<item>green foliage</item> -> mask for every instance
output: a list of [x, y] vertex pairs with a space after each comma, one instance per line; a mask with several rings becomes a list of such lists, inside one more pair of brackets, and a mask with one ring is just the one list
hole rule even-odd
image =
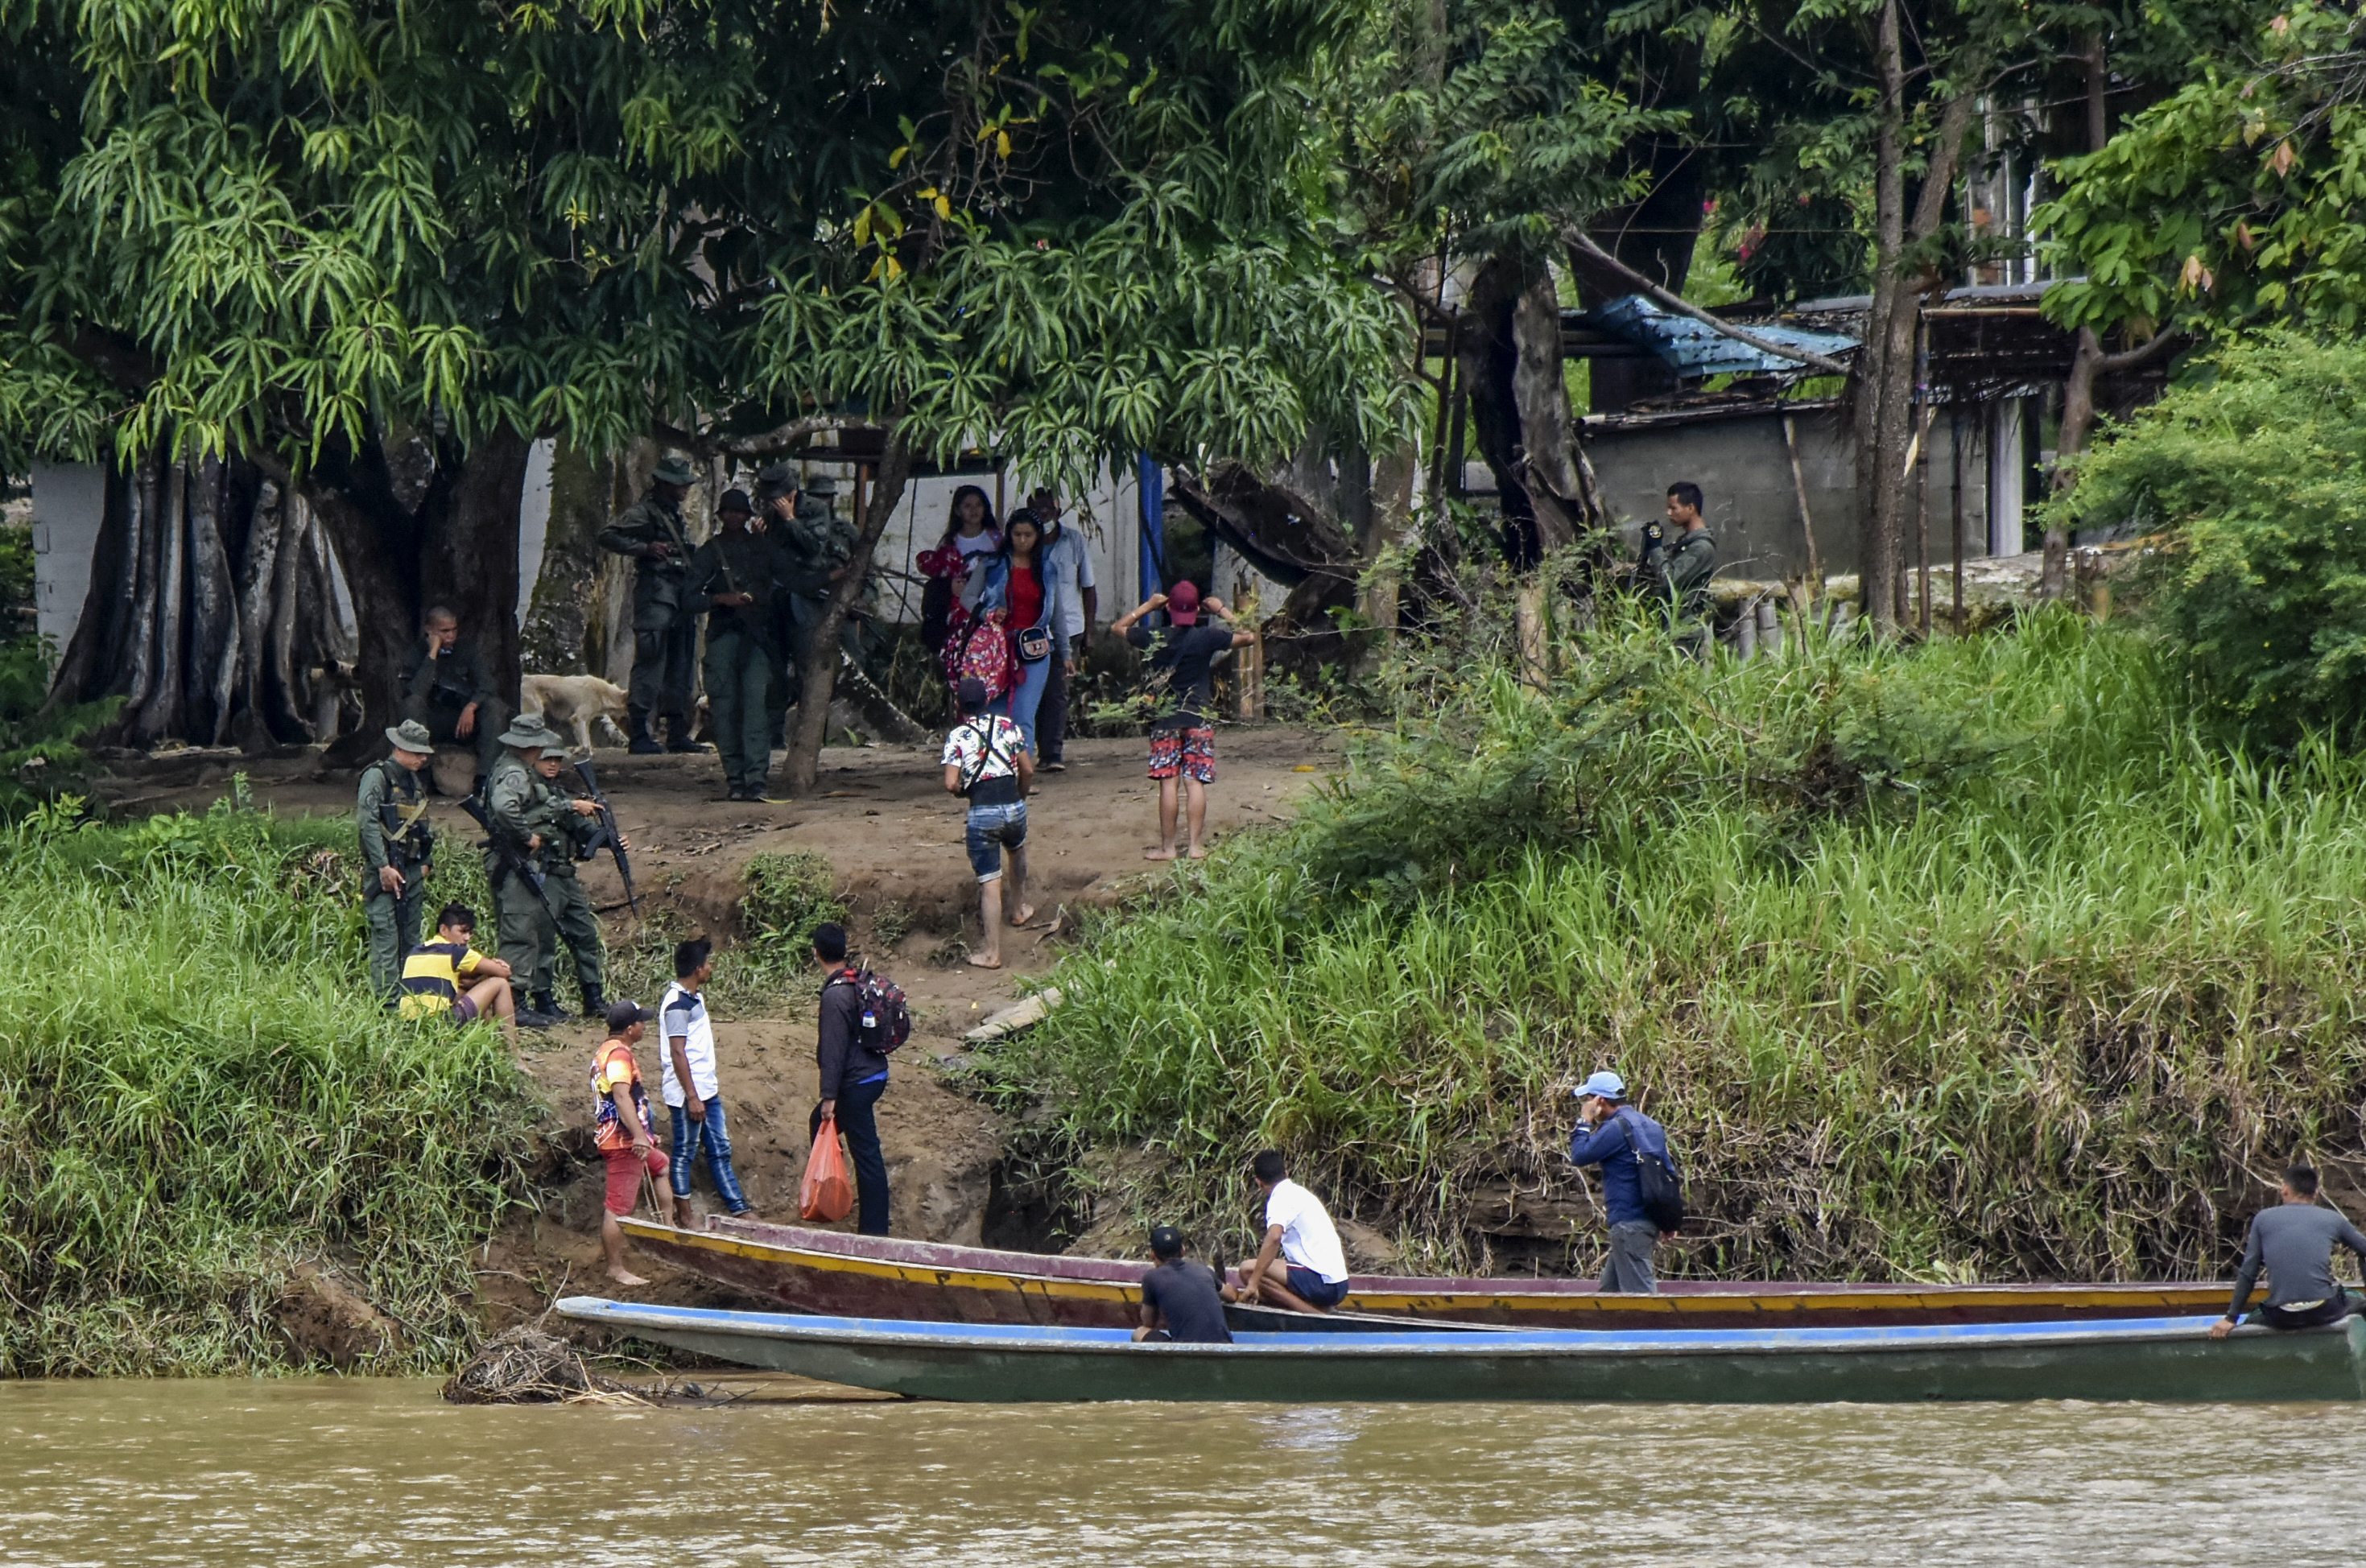
[[983, 1070], [1009, 1104], [1034, 1103], [1081, 1166], [1122, 1171], [1114, 1196], [1196, 1224], [1213, 1244], [1238, 1249], [1245, 1155], [1268, 1142], [1288, 1148], [1344, 1210], [1397, 1232], [1424, 1263], [1566, 1266], [1592, 1248], [1599, 1223], [1565, 1160], [1571, 1086], [1596, 1066], [1617, 1066], [1672, 1128], [1706, 1216], [1678, 1252], [1684, 1273], [1767, 1278], [2180, 1277], [2219, 1269], [2249, 1177], [2297, 1150], [2356, 1153], [2351, 1109], [2366, 1088], [2366, 953], [2347, 918], [2366, 867], [2366, 767], [2320, 748], [2275, 771], [2201, 745], [2145, 638], [2052, 612], [2011, 635], [1906, 650], [1820, 641], [1745, 665], [1649, 660], [1632, 630], [1563, 643], [1570, 677], [1541, 694], [1512, 682], [1475, 642], [1467, 667], [1417, 671], [1401, 711], [1424, 716], [1368, 744], [1339, 787], [1286, 830], [1244, 840], [1095, 941], [1055, 975], [1066, 1001], [1040, 1030], [998, 1048]]
[[393, 1021], [365, 993], [361, 926], [347, 826], [332, 821], [287, 823], [226, 805], [208, 815], [155, 817], [134, 828], [93, 827], [62, 809], [37, 812], [0, 840], [0, 914], [15, 935], [0, 996], [11, 1022], [0, 1042], [0, 1375], [224, 1373], [289, 1364], [271, 1314], [293, 1270], [310, 1262], [330, 1267], [407, 1330], [408, 1345], [377, 1370], [420, 1371], [448, 1365], [469, 1338], [470, 1260], [516, 1183], [536, 1111], [497, 1031]]
[[2064, 325], [2127, 330], [2136, 339], [2170, 326], [2201, 335], [2282, 321], [2302, 321], [2349, 332], [2366, 321], [2366, 242], [2355, 220], [2355, 196], [2366, 175], [2366, 115], [2357, 98], [2366, 70], [2353, 12], [2310, 4], [2256, 7], [2232, 50], [2203, 51], [2191, 62], [2200, 76], [2137, 117], [2099, 153], [2065, 160], [2056, 168], [2062, 193], [2032, 217], [2062, 284], [2047, 292], [2046, 311]]
[[0, 821], [6, 821], [81, 785], [89, 762], [75, 739], [111, 719], [120, 705], [120, 698], [47, 709], [50, 671], [44, 643], [37, 637], [22, 637], [0, 642]]
[[2205, 715], [2237, 738], [2287, 750], [2312, 730], [2327, 730], [2349, 744], [2366, 733], [2366, 495], [2357, 477], [2366, 455], [2366, 352], [2353, 340], [2320, 341], [2294, 332], [2276, 332], [2225, 344], [2199, 373], [2138, 414], [2079, 465], [2079, 483], [2052, 508], [2062, 525], [2157, 532], [2163, 545], [2146, 589], [2150, 612], [2191, 677]]

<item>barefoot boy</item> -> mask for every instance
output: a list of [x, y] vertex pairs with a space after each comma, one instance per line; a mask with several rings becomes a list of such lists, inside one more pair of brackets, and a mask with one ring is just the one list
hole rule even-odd
[[[1155, 593], [1112, 624], [1111, 631], [1123, 634], [1133, 648], [1148, 650], [1153, 709], [1149, 726], [1150, 755], [1148, 776], [1159, 784], [1160, 844], [1145, 851], [1145, 859], [1168, 862], [1177, 857], [1178, 790], [1188, 795], [1188, 857], [1202, 860], [1207, 784], [1213, 783], [1213, 728], [1207, 715], [1211, 704], [1211, 662], [1220, 652], [1256, 642], [1256, 633], [1234, 630], [1222, 620], [1226, 608], [1220, 598], [1201, 599], [1195, 583], [1185, 579], [1170, 593]], [[1164, 606], [1172, 625], [1158, 637], [1139, 623], [1144, 616]]]
[[[1028, 813], [1025, 797], [1033, 778], [1033, 765], [1020, 727], [1010, 718], [988, 713], [986, 684], [975, 677], [963, 678], [955, 694], [960, 721], [949, 734], [941, 756], [944, 789], [967, 800], [966, 846], [980, 888], [985, 947], [967, 960], [975, 967], [1000, 968], [1003, 912], [1007, 908], [1010, 926], [1024, 927], [1035, 911], [1024, 902]], [[1008, 892], [1004, 893], [1004, 851], [1009, 856]]]
[[644, 1171], [651, 1178], [665, 1177], [670, 1161], [654, 1145], [648, 1120], [648, 1101], [632, 1046], [644, 1036], [644, 1025], [657, 1015], [633, 1001], [618, 1001], [607, 1010], [608, 1036], [596, 1052], [591, 1077], [596, 1102], [595, 1143], [606, 1164], [606, 1180], [602, 1237], [608, 1278], [622, 1285], [642, 1285], [648, 1280], [625, 1269], [623, 1235], [615, 1219], [634, 1212]]

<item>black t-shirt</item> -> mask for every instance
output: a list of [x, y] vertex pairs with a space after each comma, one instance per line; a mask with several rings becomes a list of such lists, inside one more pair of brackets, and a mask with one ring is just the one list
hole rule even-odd
[[1232, 647], [1233, 628], [1221, 621], [1204, 619], [1192, 627], [1169, 626], [1161, 637], [1139, 623], [1127, 630], [1129, 644], [1140, 649], [1153, 649], [1149, 661], [1153, 690], [1165, 683], [1158, 693], [1149, 726], [1152, 729], [1202, 727], [1204, 712], [1211, 701], [1211, 663], [1216, 655]]
[[1153, 1268], [1144, 1276], [1141, 1287], [1144, 1303], [1157, 1308], [1162, 1315], [1164, 1326], [1172, 1341], [1186, 1343], [1231, 1343], [1217, 1277], [1207, 1265], [1178, 1258]]

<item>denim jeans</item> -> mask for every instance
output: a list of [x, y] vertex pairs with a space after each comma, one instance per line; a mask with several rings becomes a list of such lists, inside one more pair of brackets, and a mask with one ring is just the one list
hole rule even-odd
[[1024, 800], [999, 805], [971, 806], [965, 823], [965, 844], [974, 872], [981, 884], [998, 880], [1004, 874], [1003, 852], [1006, 848], [1015, 852], [1025, 846], [1028, 825], [1028, 808]]
[[[857, 1186], [860, 1234], [881, 1235], [889, 1235], [889, 1199], [885, 1167], [876, 1122], [875, 1106], [887, 1089], [888, 1079], [884, 1073], [872, 1081], [846, 1088], [836, 1099], [835, 1115], [838, 1127], [846, 1139]], [[809, 1123], [809, 1138], [818, 1133], [822, 1110], [817, 1103]]]
[[1019, 677], [1010, 690], [989, 709], [1012, 719], [1020, 725], [1029, 752], [1037, 751], [1037, 716], [1049, 677], [1049, 669], [1052, 662], [1064, 657], [1058, 639], [1054, 637], [1053, 650], [1044, 660], [1019, 664]]
[[704, 1122], [691, 1118], [683, 1108], [670, 1107], [671, 1142], [670, 1185], [674, 1197], [689, 1199], [692, 1189], [692, 1168], [703, 1144], [708, 1170], [717, 1197], [734, 1215], [750, 1209], [735, 1173], [723, 1102], [719, 1096], [704, 1100]]

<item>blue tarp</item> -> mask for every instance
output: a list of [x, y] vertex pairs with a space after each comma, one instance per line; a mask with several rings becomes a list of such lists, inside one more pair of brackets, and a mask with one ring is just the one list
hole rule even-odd
[[[1801, 374], [1808, 367], [1753, 347], [1689, 318], [1673, 314], [1639, 294], [1622, 297], [1587, 313], [1584, 322], [1633, 345], [1649, 349], [1683, 377], [1695, 378], [1721, 374]], [[1858, 341], [1848, 336], [1747, 322], [1748, 332], [1773, 342], [1834, 358], [1860, 346]]]

